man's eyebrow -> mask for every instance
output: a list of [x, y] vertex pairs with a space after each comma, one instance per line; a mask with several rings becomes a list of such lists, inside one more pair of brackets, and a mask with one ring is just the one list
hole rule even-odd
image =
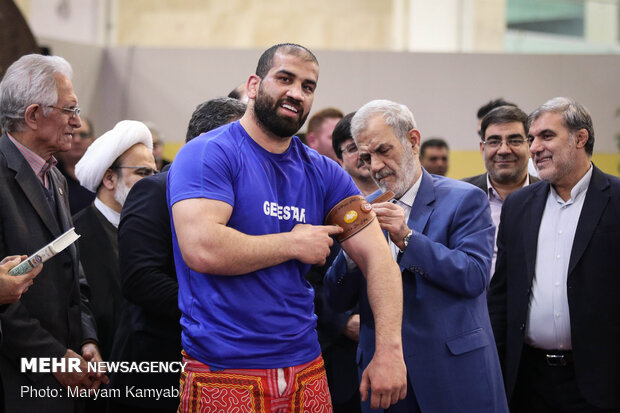
[[284, 69], [281, 69], [277, 71], [276, 74], [283, 74], [287, 75], [291, 77], [298, 77], [293, 73]]

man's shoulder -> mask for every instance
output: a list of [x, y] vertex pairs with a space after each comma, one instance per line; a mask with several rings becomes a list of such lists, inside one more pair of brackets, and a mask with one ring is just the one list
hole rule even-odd
[[81, 210], [75, 214], [72, 218], [74, 224], [77, 228], [87, 223], [95, 217], [95, 212], [96, 208], [92, 202], [91, 204]]
[[486, 173], [483, 173], [481, 174], [469, 177], [463, 178], [462, 181], [473, 184], [475, 184], [482, 181], [486, 182]]
[[462, 180], [457, 180], [437, 175], [431, 175], [433, 180], [433, 185], [436, 191], [440, 193], [452, 195], [468, 193], [478, 193], [485, 194], [478, 187], [474, 186], [469, 183]]

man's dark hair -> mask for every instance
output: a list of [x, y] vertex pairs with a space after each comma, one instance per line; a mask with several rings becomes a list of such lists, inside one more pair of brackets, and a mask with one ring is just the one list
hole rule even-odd
[[507, 101], [502, 98], [498, 98], [490, 101], [485, 104], [478, 109], [477, 116], [478, 119], [482, 119], [485, 116], [492, 110], [498, 107], [503, 106], [510, 106], [517, 107], [517, 105], [513, 103]]
[[497, 124], [503, 124], [515, 122], [523, 123], [525, 134], [524, 138], [527, 138], [528, 130], [528, 115], [516, 106], [500, 106], [490, 111], [487, 115], [483, 117], [481, 124], [480, 135], [481, 140], [484, 141], [486, 130], [490, 125]]
[[237, 99], [226, 97], [220, 97], [202, 103], [197, 106], [190, 119], [186, 135], [186, 143], [192, 139], [201, 134], [236, 120], [242, 117], [246, 109], [246, 105]]
[[308, 123], [307, 132], [309, 134], [318, 130], [325, 120], [331, 118], [335, 118], [342, 119], [344, 115], [339, 109], [334, 108], [330, 107], [321, 110], [315, 113], [310, 119]]
[[265, 77], [273, 65], [273, 59], [276, 53], [280, 51], [285, 54], [292, 55], [303, 58], [308, 61], [312, 61], [318, 65], [318, 61], [315, 55], [308, 49], [300, 45], [292, 43], [283, 43], [272, 46], [264, 52], [259, 59], [255, 74], [261, 78], [261, 79]]
[[351, 121], [356, 112], [352, 112], [343, 117], [336, 125], [333, 131], [332, 136], [332, 145], [335, 153], [338, 159], [342, 159], [342, 152], [341, 147], [342, 143], [349, 139], [352, 139], [351, 128]]
[[241, 95], [238, 90], [238, 88], [234, 88], [227, 96], [228, 98], [232, 98], [235, 99], [240, 100], [241, 96]]
[[444, 148], [449, 151], [449, 147], [447, 143], [443, 139], [439, 138], [429, 138], [422, 143], [420, 149], [420, 157], [424, 159], [425, 153], [427, 148], [431, 147], [440, 148]]

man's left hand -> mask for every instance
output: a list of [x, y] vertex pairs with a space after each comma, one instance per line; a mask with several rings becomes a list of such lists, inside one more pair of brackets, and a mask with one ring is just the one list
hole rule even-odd
[[373, 209], [375, 212], [382, 230], [388, 231], [391, 241], [403, 251], [405, 247], [403, 240], [410, 233], [410, 229], [407, 225], [403, 208], [390, 202], [384, 202], [382, 203], [372, 204]]
[[391, 350], [388, 352], [375, 352], [375, 354], [362, 375], [361, 383], [359, 388], [362, 402], [366, 401], [368, 397], [367, 391], [371, 390], [370, 404], [372, 409], [382, 408], [385, 409], [405, 398], [407, 391], [407, 375], [406, 366], [404, 362], [402, 350]]
[[[101, 362], [102, 359], [97, 346], [95, 343], [87, 343], [82, 346], [82, 357], [88, 362]], [[91, 374], [91, 380], [93, 380], [93, 384], [92, 389], [97, 389], [101, 383], [109, 384], [109, 379], [103, 370], [98, 372]]]

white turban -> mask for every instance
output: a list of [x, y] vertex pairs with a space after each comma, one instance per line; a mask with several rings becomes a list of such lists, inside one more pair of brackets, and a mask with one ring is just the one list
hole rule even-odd
[[151, 151], [153, 146], [151, 133], [146, 125], [142, 122], [130, 120], [124, 120], [117, 123], [113, 129], [105, 133], [91, 144], [84, 155], [75, 167], [75, 173], [81, 185], [95, 193], [101, 182], [106, 171], [113, 164], [115, 160], [134, 145], [140, 143], [145, 144]]

